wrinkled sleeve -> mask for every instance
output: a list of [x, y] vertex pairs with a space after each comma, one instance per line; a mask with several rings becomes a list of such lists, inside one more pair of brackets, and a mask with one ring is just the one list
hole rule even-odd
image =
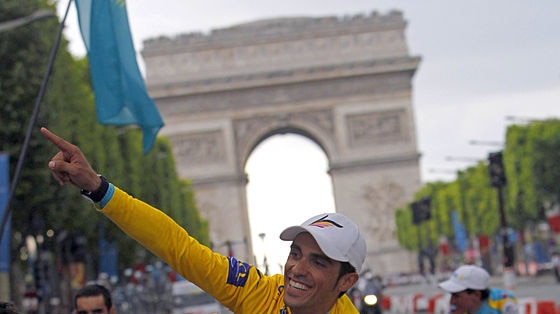
[[235, 310], [248, 305], [247, 298], [256, 301], [254, 296], [266, 294], [264, 284], [259, 287], [259, 283], [264, 276], [254, 267], [246, 263], [222, 255], [214, 252], [209, 248], [201, 244], [171, 218], [161, 211], [115, 187], [114, 195], [104, 207], [98, 209], [118, 226], [124, 232], [167, 263], [183, 277], [200, 287], [230, 309]]

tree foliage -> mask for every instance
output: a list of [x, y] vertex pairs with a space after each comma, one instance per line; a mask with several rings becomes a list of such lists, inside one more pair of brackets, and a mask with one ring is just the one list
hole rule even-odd
[[[57, 251], [56, 237], [64, 233], [85, 235], [90, 265], [95, 268], [98, 252], [99, 231], [103, 230], [108, 240], [117, 243], [121, 267], [131, 266], [136, 262], [148, 262], [154, 258], [100, 214], [74, 188], [57, 186], [46, 165], [57, 150], [39, 134], [39, 126], [45, 126], [64, 138], [79, 146], [95, 169], [106, 176], [111, 182], [135, 196], [161, 209], [189, 230], [190, 234], [203, 243], [209, 244], [208, 227], [198, 212], [190, 182], [178, 178], [170, 143], [164, 138], [158, 138], [151, 152], [143, 156], [140, 130], [134, 127], [120, 127], [99, 125], [97, 121], [87, 59], [76, 59], [68, 52], [67, 41], [63, 40], [59, 49], [44, 99], [42, 100], [37, 124], [33, 129], [29, 147], [11, 206], [13, 239], [12, 246], [12, 258], [15, 263], [20, 258], [19, 249], [25, 246], [24, 237], [28, 235], [44, 234], [48, 230], [54, 230], [55, 236], [47, 241], [47, 250]], [[34, 22], [16, 29], [0, 32], [0, 125], [0, 150], [9, 154], [11, 178], [14, 173], [36, 98], [46, 70], [48, 56], [60, 26], [56, 17]], [[40, 9], [56, 10], [54, 4], [46, 0], [5, 0], [0, 3], [0, 22], [8, 21], [28, 15]]]
[[[507, 184], [503, 187], [506, 225], [520, 231], [539, 222], [546, 221], [547, 211], [560, 205], [560, 187], [557, 183], [560, 173], [560, 120], [544, 120], [530, 123], [526, 125], [513, 125], [507, 128], [505, 145], [503, 152], [503, 161], [507, 180]], [[476, 165], [459, 172], [455, 181], [430, 183], [423, 186], [415, 195], [415, 201], [427, 196], [431, 198], [432, 219], [418, 226], [413, 226], [410, 221], [409, 207], [397, 209], [396, 218], [399, 244], [406, 249], [415, 250], [419, 249], [417, 237], [431, 241], [437, 241], [439, 236], [444, 236], [454, 245], [453, 240], [455, 233], [451, 220], [451, 213], [456, 210], [460, 221], [465, 227], [468, 237], [489, 236], [497, 235], [501, 224], [497, 189], [491, 186], [487, 160], [482, 160]], [[428, 234], [426, 230], [433, 231]]]

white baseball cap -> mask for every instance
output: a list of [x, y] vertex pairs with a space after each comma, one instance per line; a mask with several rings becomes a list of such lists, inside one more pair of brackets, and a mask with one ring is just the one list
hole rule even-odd
[[347, 217], [338, 213], [326, 213], [312, 217], [299, 226], [292, 226], [285, 229], [280, 235], [280, 240], [293, 241], [297, 235], [303, 232], [307, 232], [312, 235], [325, 255], [334, 260], [341, 262], [349, 262], [356, 270], [359, 274], [366, 255], [366, 243], [360, 233], [356, 224]]
[[441, 282], [438, 286], [442, 289], [450, 293], [454, 293], [466, 290], [467, 289], [480, 290], [484, 290], [488, 288], [488, 281], [490, 276], [487, 271], [480, 267], [472, 265], [463, 265], [456, 269], [452, 275], [447, 281]]

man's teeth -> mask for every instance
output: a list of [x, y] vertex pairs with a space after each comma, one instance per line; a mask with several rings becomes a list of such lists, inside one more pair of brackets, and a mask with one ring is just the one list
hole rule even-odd
[[290, 286], [295, 288], [298, 289], [306, 290], [307, 289], [306, 286], [300, 283], [294, 282], [295, 281], [290, 281]]

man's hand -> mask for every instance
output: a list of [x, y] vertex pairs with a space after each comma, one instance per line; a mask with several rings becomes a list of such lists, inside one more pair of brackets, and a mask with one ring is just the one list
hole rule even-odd
[[60, 185], [71, 184], [87, 191], [95, 191], [101, 185], [101, 180], [91, 166], [81, 151], [77, 146], [70, 143], [43, 127], [40, 130], [43, 135], [57, 147], [59, 151], [51, 160], [48, 164], [48, 166], [51, 170], [55, 179], [56, 179]]

